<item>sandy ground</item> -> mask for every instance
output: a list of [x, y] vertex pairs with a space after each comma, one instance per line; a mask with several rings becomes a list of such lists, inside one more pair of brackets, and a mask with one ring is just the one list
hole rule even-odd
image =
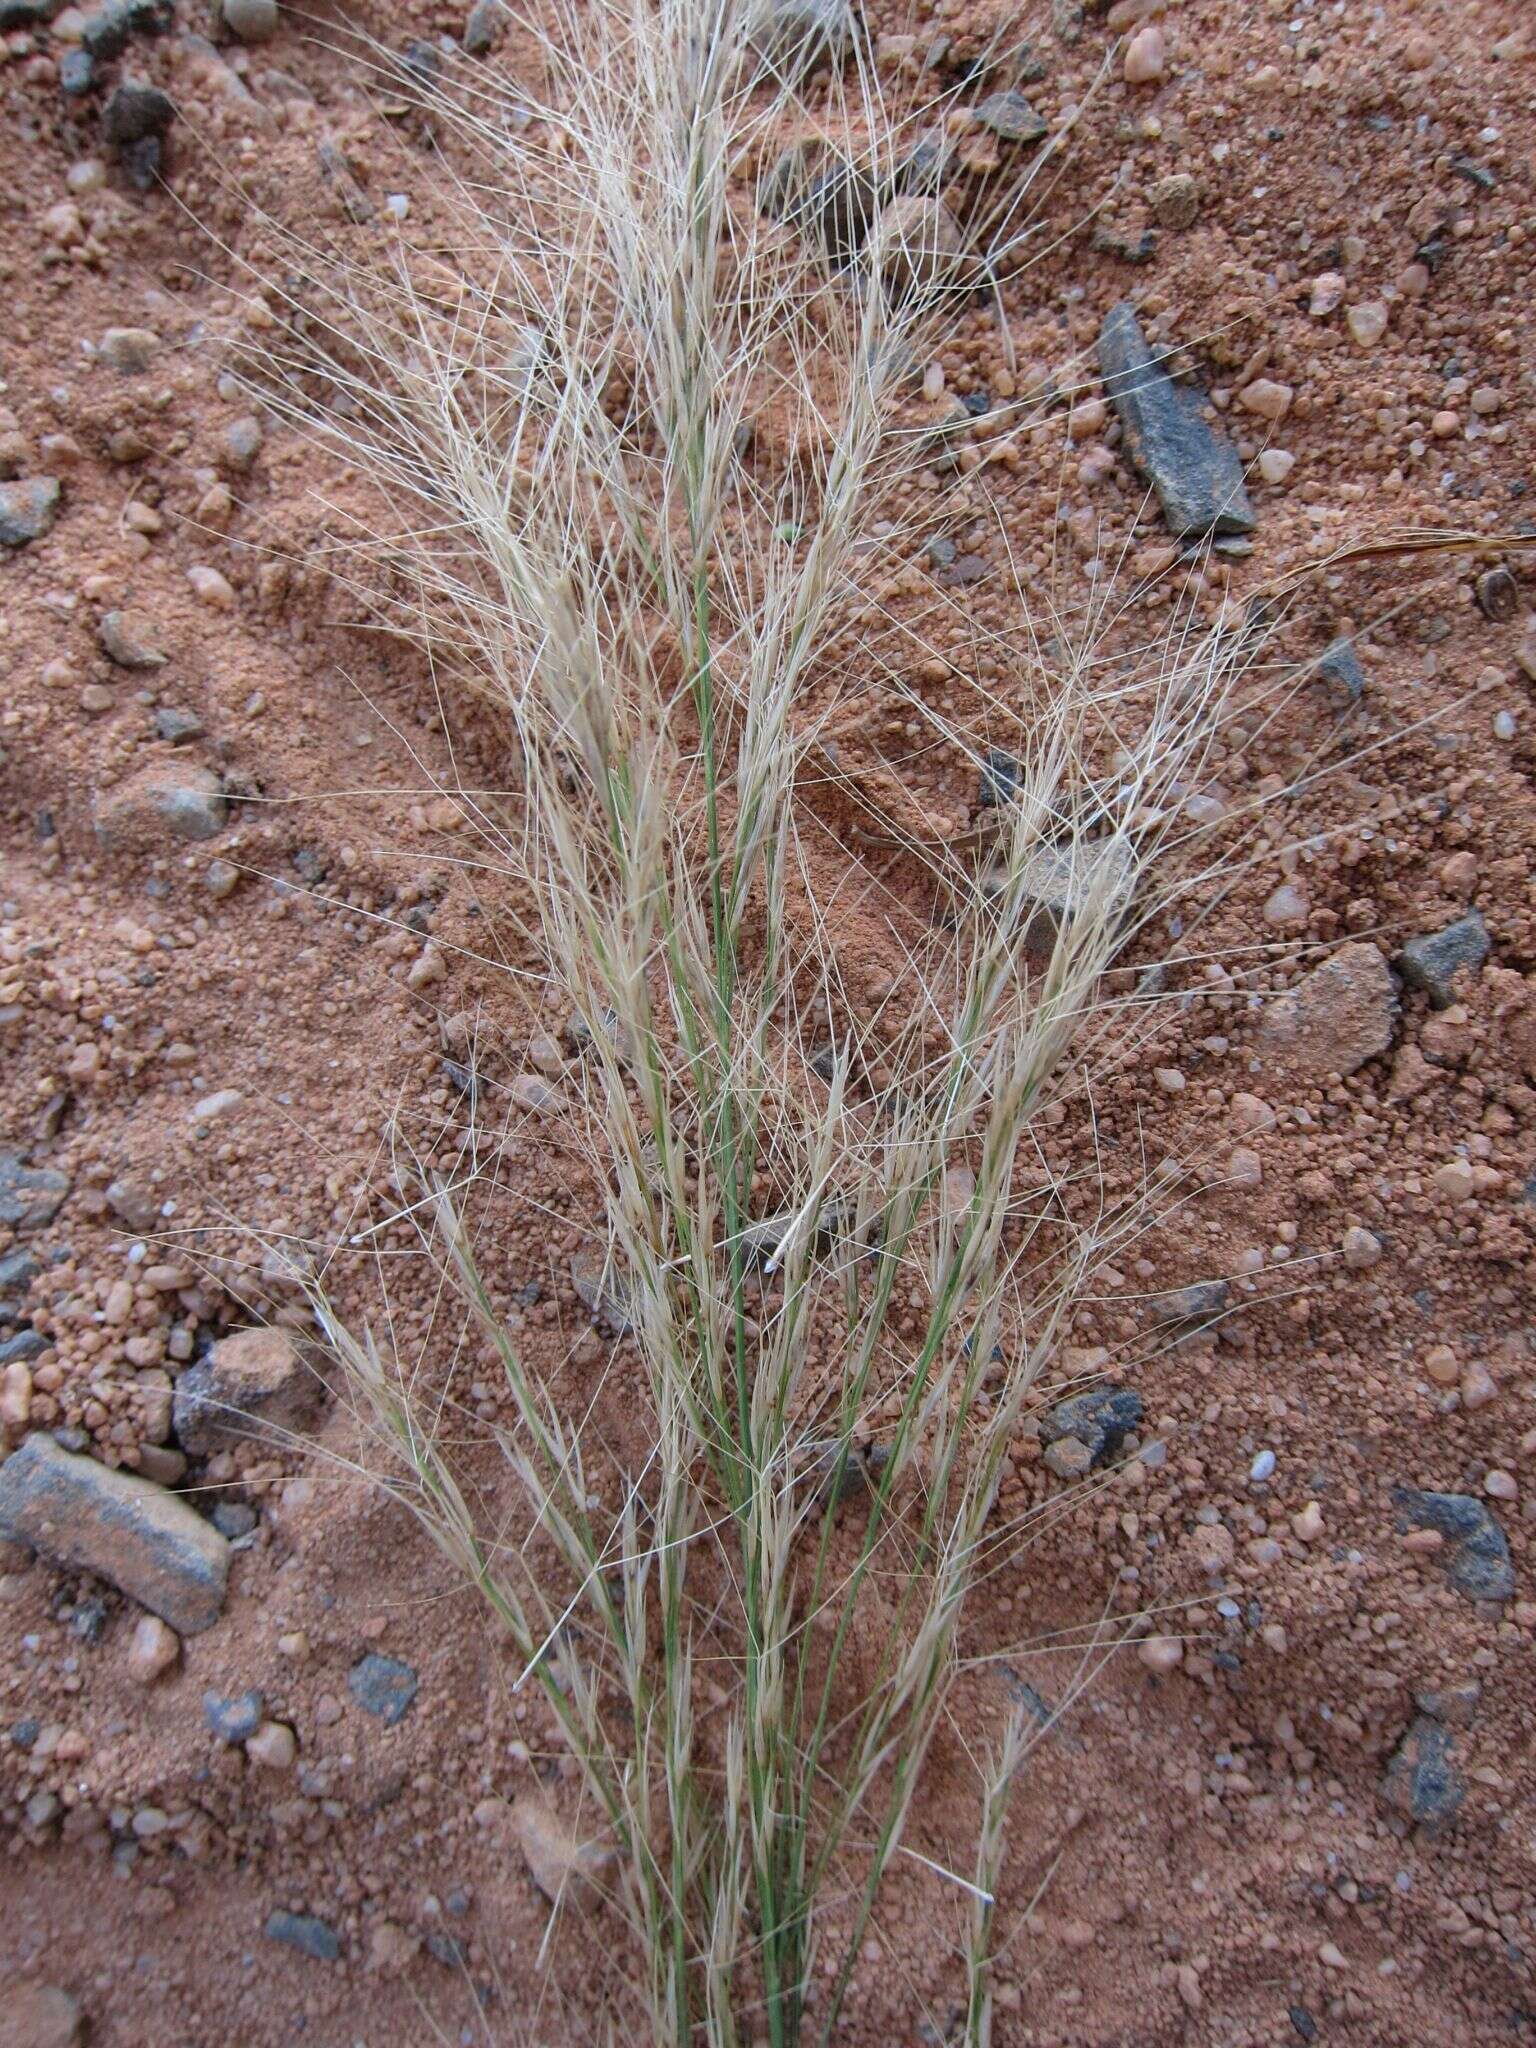
[[[58, 1180], [0, 1245], [6, 1349], [5, 1447], [36, 1431], [184, 1489], [235, 1536], [225, 1612], [150, 1683], [134, 1604], [13, 1544], [0, 1555], [0, 2044], [52, 2041], [33, 1993], [54, 1986], [99, 2045], [587, 2041], [630, 1959], [602, 1920], [557, 1931], [504, 1829], [505, 1798], [570, 1769], [454, 1579], [402, 1517], [331, 1464], [247, 1442], [179, 1449], [171, 1387], [211, 1338], [267, 1316], [302, 1337], [305, 1316], [259, 1238], [331, 1249], [387, 1210], [390, 1127], [454, 1156], [467, 1016], [502, 1149], [508, 1310], [579, 1400], [625, 1359], [595, 1336], [567, 1278], [584, 1189], [548, 1133], [510, 1091], [560, 1004], [519, 1005], [497, 967], [517, 942], [454, 859], [465, 842], [428, 679], [410, 649], [362, 632], [326, 558], [349, 482], [243, 397], [225, 374], [261, 319], [240, 296], [261, 239], [232, 180], [308, 231], [386, 235], [391, 193], [428, 209], [434, 172], [423, 134], [371, 101], [359, 65], [292, 13], [248, 47], [183, 0], [163, 34], [135, 27], [84, 94], [60, 91], [84, 24], [2, 5], [7, 194], [0, 208], [0, 475], [61, 481], [52, 530], [0, 554], [0, 993], [6, 1154]], [[1308, 582], [1275, 649], [1293, 664], [1352, 634], [1365, 687], [1347, 709], [1319, 679], [1270, 728], [1232, 734], [1209, 767], [1218, 800], [1274, 780], [1266, 847], [1221, 907], [1101, 1134], [1211, 1161], [1210, 1186], [1079, 1316], [1071, 1336], [1141, 1394], [1146, 1421], [1111, 1471], [1065, 1481], [1021, 1438], [998, 1511], [1032, 1526], [967, 1623], [968, 1676], [910, 1839], [934, 1861], [968, 1867], [967, 1750], [1020, 1680], [1059, 1702], [1101, 1617], [1141, 1612], [1182, 1654], [1115, 1657], [1036, 1750], [1006, 1877], [997, 2039], [1013, 2044], [1469, 2043], [1536, 2035], [1536, 1665], [1536, 1386], [1529, 1268], [1536, 1247], [1533, 596], [1529, 556], [1472, 560], [1354, 564]], [[1007, 294], [1018, 371], [1009, 372], [990, 305], [958, 316], [940, 354], [948, 392], [984, 395], [950, 532], [976, 577], [930, 624], [954, 670], [1005, 696], [1020, 593], [1063, 555], [1150, 562], [1168, 538], [1091, 386], [1065, 436], [997, 453], [986, 407], [1076, 361], [1121, 298], [1187, 351], [1250, 471], [1254, 549], [1180, 571], [1174, 598], [1201, 615], [1337, 545], [1413, 524], [1521, 532], [1532, 450], [1536, 32], [1515, 0], [1329, 7], [1193, 1], [1042, 19], [1029, 98], [1050, 122], [1085, 95], [1118, 31], [1160, 30], [1161, 72], [1132, 84], [1117, 52], [1047, 209], [1060, 243]], [[935, 2043], [953, 2027], [960, 1906], [916, 1868], [893, 1886], [855, 1987], [847, 2039]], [[876, 689], [838, 735], [845, 762], [964, 830], [975, 773], [905, 746]], [[1404, 1524], [1400, 1487], [1465, 1496], [1503, 1532], [1514, 1590], [1481, 1600], [1457, 1585], [1455, 1540]], [[177, 107], [156, 177], [103, 136], [103, 107], [125, 76], [162, 85]], [[1436, 1000], [1379, 967], [1476, 909], [1488, 952]], [[948, 34], [958, 62], [995, 23], [964, 0], [913, 17], [868, 10], [890, 67]], [[209, 1728], [204, 1697], [251, 1691], [296, 1744], [269, 1764]], [[1232, 1313], [1179, 1339], [1151, 1333], [1147, 1296], [1220, 1274]], [[352, 1674], [369, 1654], [408, 1665], [418, 1690], [395, 1723], [364, 1709]], [[463, 32], [456, 8], [386, 4], [368, 22], [391, 46]], [[307, 1955], [265, 1931], [274, 1912], [323, 1921], [336, 1953]], [[204, 838], [176, 836], [154, 794], [190, 774]], [[377, 1315], [377, 1269], [338, 1260], [341, 1306]], [[404, 1267], [392, 1327], [409, 1348], [431, 1319]], [[919, 543], [887, 601], [932, 603], [932, 565]], [[348, 1422], [323, 1402], [305, 1422], [342, 1453]], [[1347, 944], [1353, 952], [1337, 988], [1303, 979]], [[892, 963], [858, 931], [871, 998]]]

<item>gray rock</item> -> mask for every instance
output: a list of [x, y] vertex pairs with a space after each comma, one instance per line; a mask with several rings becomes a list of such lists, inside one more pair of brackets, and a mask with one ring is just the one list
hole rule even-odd
[[174, 707], [162, 706], [155, 710], [153, 723], [157, 736], [173, 746], [201, 736], [204, 730], [201, 719], [194, 713]]
[[397, 1724], [411, 1707], [418, 1689], [418, 1677], [410, 1665], [377, 1653], [368, 1653], [352, 1668], [348, 1677], [349, 1688], [358, 1704], [367, 1713], [381, 1719], [389, 1726]]
[[55, 523], [60, 505], [61, 487], [57, 478], [46, 476], [0, 483], [0, 545], [19, 548], [45, 536]]
[[155, 1229], [160, 1219], [160, 1201], [154, 1190], [125, 1175], [113, 1180], [105, 1190], [105, 1198], [110, 1209], [129, 1230], [141, 1235], [147, 1234]]
[[[33, 1280], [42, 1270], [40, 1263], [29, 1251], [17, 1249], [0, 1256], [0, 1301], [9, 1296], [23, 1297]], [[0, 1177], [4, 1176], [4, 1161], [0, 1158]]]
[[1383, 1795], [1389, 1804], [1432, 1834], [1448, 1825], [1463, 1802], [1466, 1783], [1453, 1761], [1454, 1739], [1447, 1727], [1426, 1715], [1415, 1718], [1389, 1763], [1383, 1781]]
[[121, 148], [162, 137], [175, 119], [175, 105], [166, 93], [141, 81], [124, 80], [115, 88], [104, 109], [103, 122], [106, 139]]
[[1482, 1687], [1478, 1680], [1467, 1680], [1445, 1686], [1419, 1690], [1415, 1695], [1415, 1701], [1420, 1713], [1449, 1727], [1466, 1728], [1471, 1726], [1481, 1699]]
[[1122, 423], [1127, 448], [1156, 493], [1169, 529], [1177, 536], [1249, 532], [1257, 522], [1243, 484], [1243, 466], [1235, 448], [1203, 420], [1199, 396], [1176, 385], [1156, 361], [1130, 304], [1122, 301], [1107, 316], [1098, 343], [1099, 364], [1108, 395]]
[[227, 1744], [234, 1745], [248, 1740], [260, 1725], [263, 1716], [264, 1700], [260, 1691], [252, 1689], [238, 1695], [224, 1696], [212, 1691], [204, 1692], [203, 1709], [206, 1722], [212, 1732]]
[[1224, 1279], [1217, 1279], [1170, 1290], [1152, 1297], [1149, 1305], [1156, 1322], [1164, 1323], [1204, 1322], [1218, 1316], [1227, 1305], [1230, 1292], [1229, 1283]]
[[230, 1552], [226, 1541], [182, 1499], [129, 1472], [112, 1470], [87, 1457], [72, 1455], [46, 1434], [32, 1434], [0, 1467], [0, 1535], [31, 1546], [55, 1564], [92, 1571], [185, 1635], [211, 1628], [223, 1608]]
[[40, 1228], [51, 1222], [69, 1192], [70, 1182], [67, 1176], [53, 1169], [26, 1167], [16, 1153], [0, 1153], [0, 1224], [24, 1231]]
[[84, 97], [94, 89], [97, 83], [96, 61], [85, 49], [77, 47], [65, 50], [58, 63], [58, 80], [61, 93], [70, 98]]
[[1482, 915], [1474, 909], [1436, 933], [1419, 935], [1406, 942], [1394, 963], [1407, 986], [1427, 993], [1433, 1009], [1444, 1010], [1455, 1001], [1454, 977], [1459, 970], [1479, 971], [1490, 952], [1490, 940]]
[[975, 109], [974, 117], [979, 125], [1007, 143], [1027, 143], [1040, 141], [1049, 133], [1049, 125], [1037, 112], [1023, 95], [1015, 90], [1006, 90], [990, 96]]
[[1357, 704], [1363, 697], [1366, 685], [1365, 673], [1352, 640], [1340, 638], [1330, 643], [1317, 658], [1315, 665], [1317, 673], [1338, 703]]
[[255, 1509], [245, 1502], [219, 1502], [212, 1510], [212, 1520], [218, 1531], [233, 1543], [252, 1533], [257, 1525], [258, 1518]]
[[134, 609], [112, 609], [103, 616], [98, 627], [98, 638], [103, 650], [115, 665], [134, 671], [152, 670], [164, 666], [168, 657], [158, 643], [158, 636], [152, 620]]
[[1012, 801], [1017, 793], [1022, 771], [1018, 759], [1003, 750], [990, 748], [982, 758], [979, 781], [978, 804], [984, 807], [1000, 807]]
[[1515, 1592], [1515, 1577], [1504, 1532], [1488, 1507], [1474, 1497], [1408, 1488], [1396, 1488], [1392, 1496], [1401, 1526], [1438, 1531], [1447, 1541], [1447, 1574], [1450, 1584], [1470, 1598], [1503, 1602]]
[[764, 57], [790, 75], [810, 70], [823, 61], [839, 67], [852, 52], [856, 30], [855, 16], [848, 0], [761, 0], [755, 12], [752, 42]]
[[154, 762], [93, 799], [93, 822], [98, 843], [109, 851], [153, 851], [168, 838], [197, 842], [216, 836], [227, 822], [227, 801], [217, 775], [205, 768], [175, 761]]
[[0, 1344], [0, 1368], [15, 1362], [30, 1362], [51, 1347], [52, 1340], [36, 1330], [30, 1328], [18, 1332]]
[[134, 34], [158, 34], [171, 25], [173, 15], [169, 0], [107, 0], [107, 4], [86, 19], [81, 30], [80, 44], [90, 57], [103, 63], [113, 61], [123, 53]]
[[205, 1358], [178, 1376], [173, 1399], [173, 1427], [181, 1448], [201, 1457], [259, 1436], [271, 1440], [296, 1432], [315, 1382], [301, 1362], [291, 1339], [278, 1328], [254, 1328], [234, 1332], [213, 1345]]
[[500, 39], [504, 27], [505, 9], [500, 0], [475, 0], [469, 11], [462, 39], [462, 46], [467, 55], [482, 56], [488, 53]]
[[273, 1941], [295, 1949], [315, 1960], [332, 1963], [340, 1957], [340, 1942], [335, 1932], [327, 1923], [315, 1916], [274, 1910], [265, 1923], [265, 1934]]
[[1125, 1436], [1140, 1426], [1144, 1413], [1141, 1397], [1131, 1389], [1106, 1387], [1091, 1390], [1057, 1404], [1050, 1413], [1047, 1426], [1051, 1440], [1072, 1437], [1081, 1442], [1089, 1452], [1091, 1463], [1098, 1465], [1118, 1450]]
[[0, 33], [7, 33], [14, 29], [32, 27], [49, 22], [60, 10], [60, 0], [0, 0]]
[[278, 0], [222, 0], [223, 19], [230, 30], [242, 43], [254, 44], [268, 41], [276, 34], [279, 24]]

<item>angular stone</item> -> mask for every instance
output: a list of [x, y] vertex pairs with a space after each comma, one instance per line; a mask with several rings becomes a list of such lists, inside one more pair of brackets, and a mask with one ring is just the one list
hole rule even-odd
[[400, 1721], [411, 1707], [418, 1689], [417, 1675], [409, 1665], [378, 1653], [368, 1653], [352, 1668], [348, 1677], [349, 1688], [358, 1704], [364, 1711], [392, 1726]]
[[289, 1337], [278, 1329], [256, 1328], [234, 1332], [213, 1345], [206, 1358], [178, 1376], [173, 1401], [173, 1427], [181, 1448], [198, 1457], [258, 1436], [277, 1437], [296, 1430], [312, 1384]]
[[265, 1934], [273, 1941], [295, 1949], [315, 1960], [334, 1963], [340, 1956], [340, 1941], [334, 1930], [317, 1916], [275, 1910], [265, 1922]]
[[1013, 89], [992, 94], [975, 108], [974, 117], [978, 124], [1005, 142], [1019, 144], [1039, 141], [1049, 133], [1049, 125], [1022, 94]]
[[1244, 487], [1242, 462], [1235, 449], [1201, 417], [1201, 398], [1177, 385], [1156, 362], [1131, 305], [1122, 301], [1106, 318], [1098, 343], [1100, 369], [1108, 395], [1122, 423], [1127, 448], [1156, 493], [1169, 529], [1177, 536], [1246, 533], [1257, 523]]
[[0, 545], [18, 548], [45, 536], [56, 522], [62, 489], [57, 478], [47, 476], [0, 483]]
[[946, 206], [939, 198], [910, 192], [894, 199], [881, 213], [876, 231], [881, 273], [887, 289], [899, 298], [935, 291], [954, 280], [965, 250], [959, 227]]
[[474, 0], [467, 17], [461, 45], [467, 55], [482, 56], [488, 54], [500, 39], [506, 18], [506, 10], [499, 0]]
[[1388, 1803], [1432, 1834], [1439, 1831], [1453, 1819], [1465, 1795], [1465, 1782], [1453, 1761], [1454, 1739], [1447, 1726], [1423, 1714], [1414, 1720], [1388, 1765], [1381, 1790]]
[[1401, 1526], [1435, 1530], [1446, 1539], [1446, 1566], [1449, 1583], [1469, 1598], [1503, 1602], [1515, 1592], [1515, 1578], [1506, 1538], [1492, 1512], [1476, 1497], [1403, 1487], [1395, 1489], [1392, 1496]]
[[1265, 1008], [1257, 1033], [1259, 1044], [1301, 1073], [1347, 1075], [1390, 1048], [1398, 1014], [1397, 994], [1388, 964], [1377, 948], [1362, 940], [1341, 946], [1329, 959]]
[[1426, 993], [1434, 1010], [1445, 1010], [1456, 1000], [1455, 976], [1462, 969], [1474, 974], [1485, 963], [1491, 947], [1485, 921], [1475, 908], [1437, 933], [1419, 935], [1407, 941], [1394, 962], [1406, 985]]
[[1144, 1413], [1141, 1397], [1131, 1389], [1106, 1387], [1085, 1392], [1055, 1405], [1047, 1423], [1054, 1438], [1073, 1437], [1085, 1446], [1093, 1464], [1098, 1464], [1118, 1450], [1125, 1436], [1139, 1427]]
[[0, 1467], [0, 1535], [29, 1545], [55, 1564], [93, 1571], [186, 1636], [208, 1629], [219, 1617], [225, 1598], [229, 1556], [227, 1541], [180, 1498], [129, 1472], [112, 1470], [90, 1458], [67, 1453], [47, 1434], [32, 1434]]
[[97, 795], [93, 803], [93, 823], [98, 842], [108, 851], [151, 850], [169, 838], [192, 842], [207, 840], [222, 830], [227, 820], [227, 803], [217, 776], [205, 768], [170, 761], [154, 763]]
[[22, 1231], [40, 1228], [51, 1222], [69, 1192], [70, 1181], [63, 1173], [50, 1169], [26, 1167], [15, 1153], [0, 1154], [0, 1224]]
[[176, 108], [169, 96], [158, 88], [133, 80], [124, 80], [113, 92], [104, 110], [103, 123], [106, 139], [121, 148], [162, 136], [174, 120]]
[[262, 1721], [264, 1702], [261, 1692], [253, 1689], [239, 1695], [225, 1696], [209, 1690], [203, 1694], [204, 1717], [210, 1730], [226, 1744], [235, 1745], [245, 1741], [256, 1732]]
[[1343, 637], [1330, 643], [1316, 659], [1316, 671], [1337, 701], [1343, 704], [1353, 704], [1362, 700], [1366, 685], [1365, 672], [1352, 641]]
[[1205, 1322], [1219, 1315], [1227, 1304], [1230, 1292], [1229, 1283], [1224, 1279], [1214, 1279], [1167, 1291], [1152, 1297], [1149, 1304], [1155, 1320], [1160, 1323]]

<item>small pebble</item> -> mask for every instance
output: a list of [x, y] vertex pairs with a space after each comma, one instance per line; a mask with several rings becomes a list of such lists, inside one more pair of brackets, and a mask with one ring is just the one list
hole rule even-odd
[[1371, 1231], [1359, 1226], [1352, 1226], [1345, 1232], [1342, 1249], [1345, 1265], [1352, 1270], [1365, 1270], [1375, 1265], [1382, 1256], [1382, 1246], [1380, 1241]]
[[1324, 1519], [1317, 1501], [1312, 1501], [1291, 1519], [1291, 1527], [1298, 1540], [1309, 1544], [1315, 1541], [1322, 1535], [1324, 1528]]
[[276, 33], [279, 25], [279, 12], [277, 0], [222, 0], [223, 21], [242, 43], [253, 44], [267, 41]]
[[1384, 301], [1366, 301], [1351, 307], [1346, 314], [1346, 324], [1355, 343], [1362, 348], [1373, 348], [1381, 341], [1386, 332], [1390, 316], [1389, 308]]
[[1257, 459], [1257, 467], [1262, 480], [1273, 486], [1284, 485], [1295, 466], [1296, 456], [1290, 451], [1272, 447], [1262, 450]]
[[126, 1663], [130, 1674], [141, 1685], [150, 1684], [174, 1667], [181, 1654], [180, 1637], [164, 1622], [154, 1615], [143, 1615], [136, 1624], [129, 1645]]
[[1341, 273], [1334, 271], [1324, 271], [1313, 280], [1308, 310], [1312, 318], [1325, 318], [1341, 305], [1346, 288], [1346, 281]]
[[1514, 1476], [1507, 1471], [1496, 1469], [1487, 1474], [1483, 1482], [1483, 1490], [1489, 1497], [1504, 1501], [1514, 1501], [1518, 1494], [1518, 1485]]
[[1138, 1659], [1150, 1670], [1160, 1675], [1168, 1675], [1183, 1662], [1184, 1646], [1179, 1638], [1155, 1634], [1143, 1640], [1138, 1648]]
[[292, 1728], [278, 1722], [265, 1722], [251, 1735], [245, 1744], [246, 1754], [264, 1767], [278, 1771], [286, 1771], [292, 1768], [297, 1756], [297, 1741]]
[[1252, 1463], [1249, 1474], [1250, 1480], [1256, 1483], [1266, 1482], [1273, 1474], [1277, 1464], [1276, 1454], [1272, 1450], [1266, 1449], [1257, 1454]]
[[1270, 422], [1278, 422], [1289, 410], [1294, 397], [1292, 386], [1267, 378], [1258, 378], [1239, 391], [1239, 400], [1247, 410]]
[[1162, 29], [1155, 23], [1148, 23], [1132, 36], [1126, 47], [1123, 69], [1126, 83], [1136, 85], [1155, 82], [1163, 77], [1166, 66], [1166, 42]]

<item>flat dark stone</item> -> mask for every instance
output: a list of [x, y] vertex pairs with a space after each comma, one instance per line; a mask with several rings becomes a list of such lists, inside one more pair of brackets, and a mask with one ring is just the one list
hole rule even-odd
[[275, 1910], [266, 1920], [265, 1933], [269, 1939], [295, 1949], [315, 1960], [334, 1962], [340, 1957], [340, 1940], [331, 1926], [315, 1916]]
[[1071, 1436], [1086, 1447], [1095, 1466], [1117, 1450], [1125, 1437], [1140, 1425], [1144, 1413], [1141, 1397], [1131, 1389], [1106, 1387], [1092, 1390], [1059, 1403], [1051, 1412], [1049, 1422], [1053, 1440]]
[[1127, 449], [1156, 492], [1168, 529], [1178, 536], [1251, 532], [1257, 521], [1243, 483], [1243, 466], [1235, 448], [1215, 432], [1202, 415], [1200, 396], [1176, 384], [1158, 364], [1129, 302], [1121, 302], [1107, 316], [1099, 338], [1098, 357], [1106, 391], [1121, 421]]
[[0, 1224], [20, 1230], [39, 1228], [51, 1222], [69, 1191], [70, 1183], [65, 1175], [52, 1169], [28, 1168], [14, 1153], [0, 1154]]
[[1005, 90], [992, 95], [975, 108], [976, 121], [1003, 141], [1011, 143], [1025, 143], [1041, 141], [1049, 132], [1049, 125], [1022, 94], [1014, 90]]
[[1515, 1590], [1515, 1577], [1504, 1532], [1490, 1510], [1475, 1497], [1398, 1487], [1392, 1495], [1401, 1525], [1438, 1531], [1447, 1540], [1446, 1565], [1448, 1581], [1469, 1598], [1497, 1601], [1509, 1600]]
[[123, 81], [112, 93], [104, 109], [103, 122], [107, 140], [121, 148], [163, 135], [175, 118], [175, 107], [168, 95], [156, 87], [132, 81]]
[[1359, 702], [1364, 694], [1366, 683], [1365, 672], [1352, 642], [1347, 639], [1337, 639], [1325, 648], [1316, 661], [1316, 671], [1335, 696], [1351, 704]]
[[29, 1328], [18, 1332], [0, 1344], [0, 1368], [15, 1362], [27, 1362], [37, 1357], [50, 1348], [52, 1340], [35, 1330]]
[[1444, 1010], [1455, 1000], [1454, 977], [1460, 969], [1479, 970], [1490, 952], [1490, 940], [1482, 915], [1474, 909], [1436, 933], [1418, 935], [1405, 943], [1394, 963], [1405, 984], [1428, 994], [1433, 1009]]
[[348, 1684], [354, 1698], [363, 1710], [392, 1726], [399, 1722], [410, 1708], [418, 1690], [417, 1674], [407, 1664], [377, 1653], [368, 1653], [349, 1671]]
[[990, 748], [982, 758], [978, 802], [983, 807], [1001, 807], [1011, 802], [1017, 793], [1022, 771], [1018, 760], [1004, 750]]

